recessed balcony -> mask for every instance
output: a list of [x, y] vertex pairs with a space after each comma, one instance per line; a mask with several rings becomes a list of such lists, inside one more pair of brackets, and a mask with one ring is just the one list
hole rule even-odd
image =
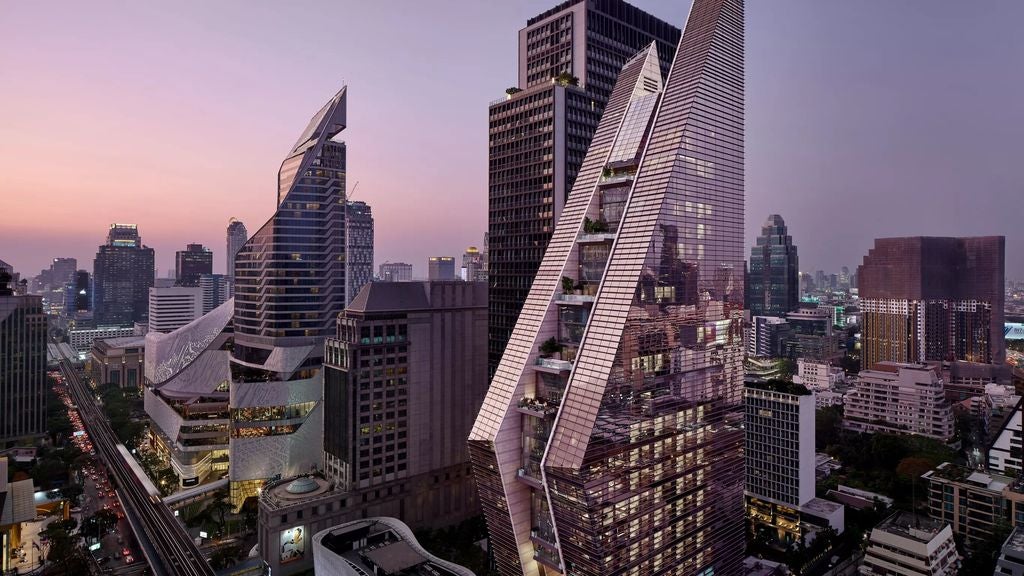
[[572, 362], [564, 360], [552, 358], [546, 358], [540, 357], [536, 362], [535, 369], [546, 372], [558, 374], [565, 372], [570, 372], [573, 366]]
[[522, 413], [540, 418], [551, 416], [558, 412], [558, 405], [551, 404], [542, 399], [536, 398], [527, 398], [523, 397], [516, 408]]

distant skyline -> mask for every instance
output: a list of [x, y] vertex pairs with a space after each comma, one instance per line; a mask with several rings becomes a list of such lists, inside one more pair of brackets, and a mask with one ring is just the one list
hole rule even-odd
[[[354, 198], [371, 204], [376, 222], [375, 266], [386, 261], [412, 263], [417, 277], [426, 277], [428, 255], [460, 256], [468, 245], [482, 246], [487, 223], [487, 105], [516, 83], [517, 33], [527, 19], [557, 4], [555, 0], [507, 3], [479, 2], [382, 3], [307, 1], [286, 4], [188, 1], [165, 5], [124, 2], [0, 3], [0, 257], [24, 275], [35, 275], [55, 257], [75, 257], [88, 270], [111, 222], [137, 223], [144, 242], [155, 249], [158, 272], [173, 268], [174, 252], [196, 241], [214, 250], [214, 272], [224, 272], [225, 229], [231, 216], [242, 220], [252, 235], [273, 215], [277, 169], [311, 115], [345, 83], [349, 85], [348, 188], [359, 182]], [[1016, 72], [1024, 58], [1024, 40], [1016, 26], [1024, 17], [1024, 3], [1000, 0], [968, 7], [955, 1], [831, 3], [783, 0], [747, 5], [746, 239], [749, 247], [768, 213], [782, 214], [800, 251], [802, 271], [854, 269], [876, 237], [1006, 235], [1008, 279], [1024, 279], [1024, 231], [1018, 223], [1024, 207], [1024, 187], [1015, 167], [1024, 155], [1024, 78]], [[690, 2], [635, 0], [633, 4], [681, 28]]]

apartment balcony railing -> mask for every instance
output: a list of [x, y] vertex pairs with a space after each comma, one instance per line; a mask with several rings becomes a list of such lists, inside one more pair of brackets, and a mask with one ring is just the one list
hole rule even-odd
[[570, 371], [572, 368], [572, 362], [564, 360], [551, 358], [538, 358], [536, 366], [542, 368], [558, 371]]

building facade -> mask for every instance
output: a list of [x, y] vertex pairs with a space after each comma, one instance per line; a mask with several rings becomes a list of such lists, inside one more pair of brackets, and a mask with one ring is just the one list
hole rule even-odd
[[448, 281], [456, 279], [455, 258], [448, 256], [434, 256], [428, 258], [428, 279], [434, 281]]
[[923, 518], [908, 512], [896, 512], [871, 531], [859, 573], [863, 576], [955, 576], [959, 572], [960, 560], [951, 530], [948, 525], [929, 518]]
[[854, 388], [845, 397], [844, 428], [864, 433], [882, 432], [896, 434], [915, 434], [943, 441], [951, 440], [956, 432], [951, 405], [945, 397], [943, 382], [934, 368], [923, 364], [903, 364], [891, 362], [876, 363], [874, 369], [861, 371]]
[[489, 110], [489, 152], [488, 281], [490, 286], [489, 373], [493, 375], [515, 326], [561, 212], [574, 183], [623, 63], [652, 42], [656, 42], [662, 75], [667, 75], [681, 30], [621, 0], [570, 0], [534, 17], [519, 32], [518, 84], [507, 91], [507, 97], [491, 103]]
[[786, 356], [790, 327], [784, 318], [765, 316], [756, 316], [751, 319], [751, 325], [747, 348], [747, 354], [752, 357], [761, 358], [780, 358]]
[[1017, 477], [1024, 469], [1022, 465], [1024, 461], [1024, 436], [1022, 436], [1022, 422], [1024, 418], [1022, 414], [1022, 404], [1019, 400], [1017, 405], [1010, 414], [996, 433], [993, 441], [989, 448], [988, 457], [988, 468], [996, 473]]
[[980, 542], [990, 539], [1001, 525], [1024, 526], [1024, 495], [1019, 479], [1002, 475], [982, 472], [947, 462], [921, 476], [927, 482], [929, 516], [949, 525], [954, 533], [964, 538], [967, 548], [971, 549]]
[[126, 337], [98, 340], [94, 341], [87, 366], [87, 370], [93, 382], [98, 386], [109, 384], [124, 388], [130, 388], [141, 389], [143, 384], [145, 355], [145, 336], [130, 336]]
[[463, 254], [462, 260], [463, 280], [470, 281], [487, 281], [487, 255], [486, 251], [482, 252], [475, 246], [469, 246]]
[[201, 244], [188, 244], [185, 251], [176, 251], [175, 266], [175, 280], [177, 286], [188, 287], [198, 287], [200, 278], [203, 274], [213, 274], [213, 252]]
[[1024, 528], [1017, 527], [1008, 536], [1001, 549], [999, 558], [997, 560], [996, 569], [993, 576], [1024, 576]]
[[165, 333], [173, 331], [189, 323], [203, 315], [203, 293], [200, 287], [173, 286], [175, 287], [154, 287], [149, 289], [149, 313], [148, 330]]
[[143, 245], [135, 224], [111, 224], [105, 244], [99, 247], [94, 262], [94, 319], [97, 326], [130, 326], [136, 322], [147, 322], [149, 290], [154, 284], [155, 270], [154, 250]]
[[[743, 349], [743, 3], [738, 1], [697, 0], [693, 5], [668, 78], [664, 82], [657, 41], [625, 62], [549, 243], [468, 442], [496, 562], [501, 573], [603, 575], [671, 571], [681, 575], [738, 573], [743, 554], [742, 369]], [[494, 287], [498, 239], [493, 227], [490, 236]]]
[[245, 244], [248, 238], [248, 233], [244, 223], [232, 217], [229, 221], [226, 231], [225, 274], [233, 284], [235, 276], [235, 258], [238, 252]]
[[348, 201], [346, 205], [346, 224], [345, 228], [346, 238], [346, 291], [345, 302], [346, 306], [353, 300], [363, 286], [373, 281], [374, 235], [374, 221], [372, 215], [371, 207], [364, 202]]
[[857, 272], [861, 314], [862, 365], [868, 368], [880, 361], [921, 362], [964, 360], [968, 362], [1002, 364], [1005, 359], [1004, 325], [1005, 237], [954, 238], [920, 237], [876, 239], [874, 246], [865, 257]]
[[15, 295], [11, 285], [12, 277], [7, 271], [0, 271], [0, 449], [9, 443], [42, 435], [46, 432], [46, 412], [47, 318], [42, 307], [42, 300], [39, 296]]
[[235, 257], [234, 342], [231, 359], [231, 395], [230, 481], [232, 501], [238, 507], [269, 479], [307, 472], [322, 463], [322, 370], [324, 338], [332, 334], [337, 314], [344, 309], [346, 288], [346, 144], [336, 139], [346, 126], [347, 86], [343, 88], [313, 117], [282, 164], [278, 176], [277, 211], [266, 224], [249, 239]]
[[783, 219], [780, 215], [771, 214], [763, 225], [755, 246], [751, 248], [747, 280], [747, 308], [752, 316], [781, 316], [799, 307], [799, 271], [797, 247], [793, 242]]
[[412, 281], [413, 265], [405, 263], [389, 263], [384, 263], [379, 266], [379, 280], [387, 282]]
[[233, 291], [232, 288], [231, 280], [227, 275], [219, 274], [203, 274], [199, 280], [199, 285], [202, 295], [202, 314], [206, 314], [218, 307], [229, 299]]

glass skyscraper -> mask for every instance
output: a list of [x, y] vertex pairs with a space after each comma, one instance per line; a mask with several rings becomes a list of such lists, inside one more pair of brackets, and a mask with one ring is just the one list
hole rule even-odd
[[756, 245], [751, 248], [750, 256], [746, 297], [751, 316], [771, 316], [780, 317], [799, 307], [799, 271], [797, 247], [793, 243], [783, 219], [780, 215], [771, 214], [762, 226], [761, 234], [756, 240]]
[[468, 441], [496, 562], [501, 573], [598, 575], [631, 574], [738, 574], [744, 549], [742, 433], [743, 343], [743, 233], [744, 29], [742, 0], [695, 0], [669, 74], [664, 83], [655, 43], [626, 63], [616, 83]]
[[100, 246], [94, 260], [94, 321], [99, 326], [131, 326], [134, 322], [147, 322], [149, 290], [154, 284], [155, 272], [155, 259], [154, 250], [143, 245], [135, 224], [111, 224], [106, 244]]

